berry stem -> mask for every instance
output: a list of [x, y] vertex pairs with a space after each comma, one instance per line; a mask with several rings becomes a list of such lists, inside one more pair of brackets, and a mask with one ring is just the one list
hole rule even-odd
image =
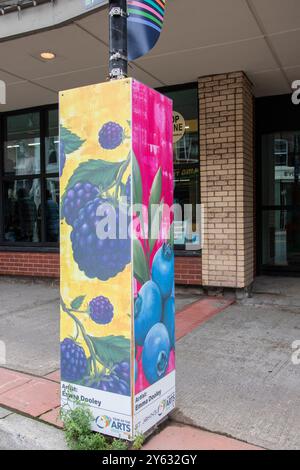
[[88, 337], [82, 324], [78, 318], [74, 315], [70, 309], [68, 309], [61, 297], [61, 304], [62, 308], [74, 321], [76, 325], [80, 330], [85, 341], [87, 345], [91, 355], [93, 365], [94, 373], [95, 375], [97, 372], [97, 360], [93, 347], [91, 340]]
[[124, 175], [128, 167], [131, 160], [131, 153], [130, 151], [126, 160], [122, 166], [120, 170], [119, 174], [116, 181], [115, 198], [115, 202], [117, 202], [119, 193], [119, 189]]

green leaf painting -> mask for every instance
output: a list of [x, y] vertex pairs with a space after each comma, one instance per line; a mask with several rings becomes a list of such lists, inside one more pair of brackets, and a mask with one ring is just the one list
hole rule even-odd
[[66, 154], [70, 154], [74, 152], [80, 148], [85, 141], [75, 134], [68, 129], [61, 125], [60, 130], [60, 139], [64, 144], [64, 149]]
[[143, 197], [142, 182], [141, 174], [139, 165], [135, 155], [134, 156], [134, 152], [132, 157], [133, 163], [133, 204], [138, 205], [142, 204]]
[[79, 310], [82, 305], [83, 302], [85, 298], [85, 296], [78, 296], [78, 297], [74, 299], [71, 303], [71, 308], [74, 310]]
[[150, 278], [150, 276], [148, 264], [144, 251], [139, 240], [134, 240], [133, 243], [133, 257], [134, 275], [138, 282], [142, 284], [146, 283]]
[[98, 187], [100, 191], [104, 192], [110, 189], [115, 183], [118, 174], [120, 169], [125, 162], [121, 162], [113, 163], [98, 159], [96, 160], [89, 160], [80, 164], [73, 174], [69, 181], [67, 186], [66, 191], [70, 188], [74, 186], [79, 182], [87, 182], [92, 184]]
[[170, 227], [169, 238], [169, 242], [172, 247], [174, 247], [174, 223], [173, 221]]
[[151, 234], [149, 237], [149, 242], [150, 252], [152, 252], [156, 242], [159, 238], [161, 227], [162, 218], [163, 214], [164, 200], [162, 200], [160, 204], [156, 206], [154, 211], [154, 206], [152, 206], [151, 212], [152, 212], [149, 218], [151, 217]]
[[[162, 192], [162, 172], [160, 167], [154, 179], [151, 190], [148, 208], [148, 226], [149, 240], [155, 243], [157, 237], [159, 233], [159, 228], [152, 227], [152, 216], [153, 216], [152, 212], [156, 212], [158, 209], [158, 205], [160, 204]], [[157, 220], [155, 220], [155, 224], [157, 224]]]
[[92, 343], [98, 360], [106, 367], [110, 367], [114, 364], [119, 363], [123, 361], [130, 361], [130, 340], [122, 336], [112, 336], [114, 335], [100, 338], [88, 336]]

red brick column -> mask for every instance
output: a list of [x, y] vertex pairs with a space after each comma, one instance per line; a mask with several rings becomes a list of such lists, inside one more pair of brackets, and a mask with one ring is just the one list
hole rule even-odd
[[190, 257], [188, 256], [175, 256], [175, 282], [177, 285], [181, 285], [198, 286], [202, 285], [202, 261], [201, 256]]
[[253, 99], [251, 83], [243, 72], [238, 72], [220, 75], [204, 77], [199, 79], [200, 112], [200, 162], [201, 184], [201, 202], [205, 211], [204, 222], [204, 245], [202, 255], [202, 273], [203, 285], [208, 286], [244, 288], [250, 285], [253, 280], [253, 252], [254, 248], [253, 211]]

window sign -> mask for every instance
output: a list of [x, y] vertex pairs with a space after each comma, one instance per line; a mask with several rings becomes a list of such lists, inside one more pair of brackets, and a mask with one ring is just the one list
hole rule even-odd
[[175, 111], [173, 113], [173, 142], [174, 144], [178, 142], [184, 136], [186, 128], [186, 125], [184, 117], [179, 113]]

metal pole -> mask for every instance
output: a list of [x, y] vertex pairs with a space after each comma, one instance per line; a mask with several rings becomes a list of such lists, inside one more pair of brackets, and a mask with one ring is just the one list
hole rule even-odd
[[127, 36], [127, 0], [109, 0], [109, 75], [110, 79], [120, 79], [128, 77], [128, 59]]

